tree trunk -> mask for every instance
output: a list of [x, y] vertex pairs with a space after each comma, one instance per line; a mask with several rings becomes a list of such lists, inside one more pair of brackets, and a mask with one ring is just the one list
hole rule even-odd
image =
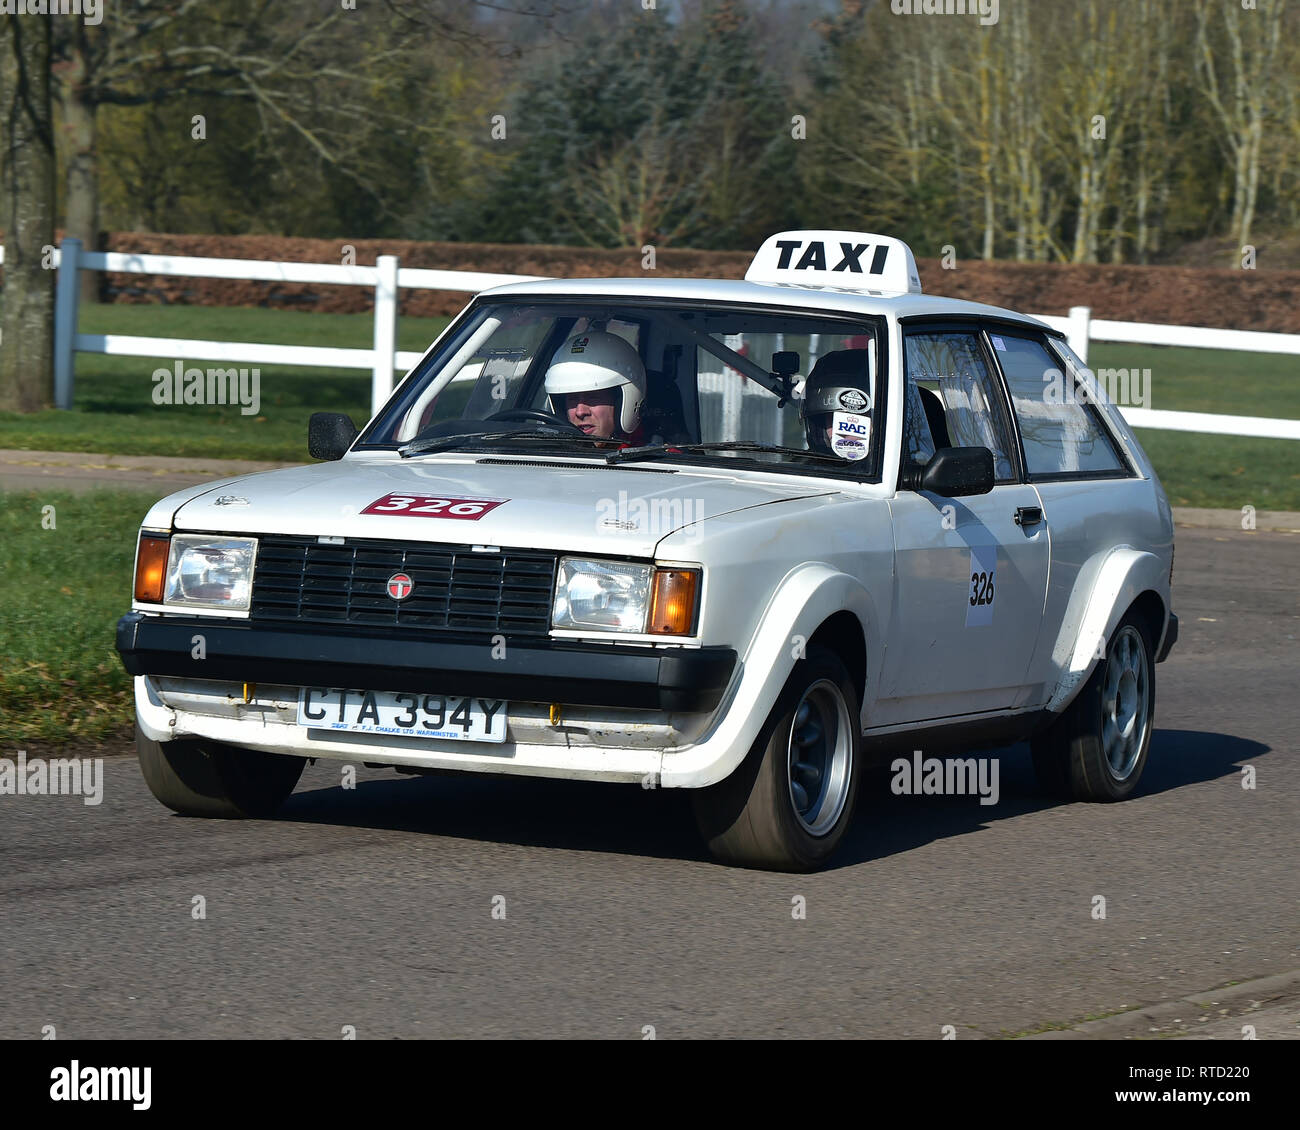
[[1231, 257], [1235, 259], [1240, 257], [1240, 238], [1243, 226], [1243, 215], [1246, 206], [1249, 158], [1248, 151], [1248, 143], [1245, 137], [1238, 137], [1235, 158], [1235, 170], [1233, 200], [1233, 213], [1231, 223], [1232, 230], [1238, 241], [1238, 247], [1232, 250]]
[[994, 259], [995, 245], [995, 215], [996, 201], [994, 155], [1000, 123], [996, 119], [991, 71], [992, 63], [986, 52], [982, 50], [980, 72], [980, 143], [981, 177], [984, 197], [982, 257], [986, 262]]
[[[1247, 153], [1247, 174], [1245, 190], [1245, 199], [1242, 210], [1238, 240], [1238, 248], [1250, 245], [1258, 195], [1260, 154], [1262, 146], [1262, 114], [1254, 114], [1251, 122], [1248, 145], [1244, 146]], [[1238, 249], [1238, 256], [1243, 253]]]
[[34, 412], [50, 406], [53, 398], [53, 326], [55, 274], [45, 257], [45, 249], [54, 243], [55, 163], [51, 114], [50, 64], [51, 44], [50, 20], [6, 18], [0, 28], [0, 111], [4, 116], [3, 224], [5, 249], [2, 329], [0, 333], [0, 411]]
[[984, 233], [982, 245], [982, 258], [986, 261], [990, 261], [994, 258], [995, 246], [995, 197], [991, 174], [986, 167], [985, 176], [984, 207]]
[[1089, 164], [1085, 161], [1082, 165], [1080, 171], [1078, 202], [1078, 214], [1075, 229], [1075, 235], [1072, 261], [1076, 263], [1086, 262], [1087, 257], [1088, 235], [1092, 203], [1090, 194], [1091, 178]]
[[920, 109], [921, 97], [915, 72], [907, 74], [905, 85], [906, 141], [906, 156], [909, 182], [914, 190], [919, 189], [921, 178], [920, 162], [924, 146]]
[[[62, 115], [66, 172], [65, 234], [80, 239], [84, 251], [99, 251], [97, 157], [97, 105], [87, 95], [85, 53], [80, 44], [74, 44], [69, 50], [70, 62], [62, 67], [57, 87]], [[97, 302], [100, 273], [82, 270], [79, 281], [80, 303]]]
[[1150, 178], [1144, 163], [1140, 168], [1137, 180], [1136, 207], [1136, 232], [1135, 257], [1137, 262], [1144, 265], [1149, 262], [1148, 247], [1148, 208], [1151, 192]]
[[1102, 175], [1103, 170], [1099, 167], [1094, 167], [1092, 184], [1090, 190], [1090, 197], [1092, 204], [1092, 210], [1088, 230], [1088, 250], [1086, 262], [1096, 264], [1099, 260], [1099, 230], [1104, 201]]

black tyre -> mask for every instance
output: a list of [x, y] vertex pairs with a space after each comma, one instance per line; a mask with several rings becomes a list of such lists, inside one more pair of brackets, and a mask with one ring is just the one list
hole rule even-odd
[[266, 753], [196, 740], [183, 740], [161, 743], [148, 739], [136, 725], [136, 746], [142, 773], [153, 795], [165, 806], [183, 815], [217, 818], [269, 817], [275, 813], [292, 792], [305, 766], [305, 758]]
[[1155, 713], [1155, 671], [1151, 628], [1144, 619], [1130, 612], [1115, 629], [1103, 659], [1078, 695], [1057, 721], [1031, 744], [1035, 770], [1041, 786], [1052, 795], [1086, 801], [1112, 802], [1126, 799], [1136, 789], [1147, 761]]
[[745, 760], [728, 778], [708, 788], [694, 791], [692, 798], [697, 825], [714, 857], [735, 866], [784, 871], [812, 871], [826, 863], [851, 823], [860, 778], [861, 742], [858, 696], [846, 667], [833, 651], [813, 647], [796, 666]]

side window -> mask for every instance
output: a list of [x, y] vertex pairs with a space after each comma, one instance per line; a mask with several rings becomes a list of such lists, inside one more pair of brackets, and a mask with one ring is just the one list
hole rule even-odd
[[904, 462], [924, 464], [933, 456], [937, 447], [945, 445], [937, 442], [931, 427], [914, 370], [909, 364], [904, 387], [903, 442], [902, 454]]
[[906, 381], [904, 427], [904, 455], [923, 463], [936, 448], [971, 446], [988, 448], [993, 454], [996, 482], [1015, 481], [1010, 427], [1002, 394], [983, 357], [978, 332], [965, 330], [948, 332], [918, 332], [905, 335]]
[[1050, 475], [1088, 475], [1121, 472], [1126, 468], [1088, 397], [1088, 393], [1041, 343], [1033, 339], [990, 330], [990, 340], [1005, 375], [1020, 428], [1027, 470], [1031, 477]]

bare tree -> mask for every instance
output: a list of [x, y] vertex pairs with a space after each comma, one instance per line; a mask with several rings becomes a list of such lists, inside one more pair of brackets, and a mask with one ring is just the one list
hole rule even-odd
[[999, 138], [1003, 117], [997, 81], [999, 42], [985, 30], [924, 28], [927, 40], [925, 56], [932, 92], [930, 111], [935, 112], [946, 127], [948, 161], [960, 185], [969, 176], [977, 187], [981, 257], [989, 261], [994, 257], [998, 224], [998, 199], [1000, 184], [998, 165]]
[[1007, 113], [1006, 143], [1003, 151], [1007, 162], [1008, 202], [1013, 218], [1016, 260], [1041, 259], [1044, 236], [1042, 225], [1043, 178], [1042, 174], [1040, 80], [1036, 67], [1030, 10], [1022, 8], [1005, 16], [1005, 33], [1009, 39], [1007, 62], [1000, 77], [1006, 87]]
[[1135, 92], [1134, 111], [1134, 159], [1130, 189], [1134, 203], [1134, 255], [1138, 263], [1149, 263], [1151, 253], [1158, 249], [1161, 221], [1170, 189], [1169, 172], [1174, 160], [1176, 145], [1173, 127], [1173, 101], [1172, 70], [1177, 37], [1185, 26], [1181, 12], [1170, 12], [1162, 0], [1136, 0], [1137, 39], [1144, 44], [1152, 66]]
[[1005, 223], [1013, 242], [1015, 259], [1039, 262], [1067, 259], [1069, 254], [1057, 239], [1065, 200], [1065, 179], [1059, 151], [1053, 148], [1046, 124], [1050, 117], [1047, 101], [1058, 96], [1057, 78], [1049, 51], [1053, 13], [1038, 7], [1019, 5], [1004, 10], [999, 34], [1006, 37], [998, 73], [999, 99], [1005, 106], [1004, 141], [1002, 145]]
[[607, 156], [597, 158], [589, 167], [573, 171], [569, 178], [571, 204], [565, 211], [576, 232], [591, 246], [641, 247], [647, 244], [670, 246], [690, 233], [690, 216], [672, 219], [690, 183], [684, 171], [690, 164], [683, 158], [684, 147], [674, 131], [656, 116], [621, 148]]
[[[437, 53], [498, 45], [492, 21], [509, 26], [566, 13], [554, 0], [511, 3], [501, 0], [383, 0], [382, 5], [310, 0], [288, 7], [265, 0], [226, 0], [219, 5], [201, 0], [113, 0], [112, 19], [90, 29], [75, 20], [55, 20], [55, 86], [66, 142], [66, 230], [90, 249], [97, 248], [99, 212], [98, 152], [100, 116], [105, 107], [143, 106], [186, 99], [197, 105], [217, 105], [232, 98], [255, 107], [262, 134], [286, 143], [268, 147], [275, 155], [304, 152], [373, 200], [377, 211], [387, 206], [375, 193], [364, 145], [378, 130], [432, 139], [444, 123], [427, 120], [395, 91], [436, 65]], [[92, 275], [85, 273], [83, 297], [93, 299]]]
[[[1260, 161], [1269, 109], [1283, 100], [1295, 77], [1282, 64], [1283, 0], [1258, 0], [1258, 8], [1245, 9], [1235, 0], [1197, 0], [1197, 69], [1203, 91], [1219, 127], [1219, 141], [1233, 162], [1233, 194], [1232, 235], [1238, 248], [1249, 244], [1258, 200]], [[1234, 249], [1232, 256], [1235, 263], [1239, 253]]]
[[[851, 215], [861, 224], [880, 225], [880, 230], [911, 229], [931, 244], [932, 254], [946, 241], [962, 242], [957, 233], [979, 223], [986, 198], [982, 192], [973, 209], [965, 186], [974, 162], [967, 132], [970, 68], [957, 36], [940, 22], [894, 19], [887, 5], [869, 10], [862, 4], [845, 4], [843, 16], [825, 27], [831, 52], [831, 66], [822, 99], [812, 101], [810, 155], [800, 163], [805, 192], [819, 210]], [[932, 214], [928, 198], [937, 184], [952, 184]]]
[[52, 403], [54, 275], [45, 251], [53, 243], [54, 225], [55, 167], [50, 88], [51, 20], [8, 17], [0, 25], [0, 105], [4, 112], [3, 193], [5, 248], [2, 327], [0, 331], [0, 411], [35, 412]]
[[1047, 101], [1054, 118], [1048, 125], [1065, 168], [1074, 170], [1076, 181], [1074, 232], [1070, 257], [1073, 262], [1097, 262], [1102, 218], [1113, 203], [1113, 179], [1131, 122], [1126, 110], [1130, 92], [1140, 76], [1135, 53], [1143, 46], [1133, 41], [1128, 9], [1092, 0], [1082, 0], [1055, 15], [1051, 64], [1057, 88]]

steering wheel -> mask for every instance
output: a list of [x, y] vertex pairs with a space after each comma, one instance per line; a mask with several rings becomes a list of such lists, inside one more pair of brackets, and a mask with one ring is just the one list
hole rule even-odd
[[527, 420], [537, 421], [561, 427], [568, 431], [581, 432], [581, 430], [566, 419], [556, 414], [539, 409], [514, 408], [501, 410], [486, 417], [485, 420], [496, 421]]

